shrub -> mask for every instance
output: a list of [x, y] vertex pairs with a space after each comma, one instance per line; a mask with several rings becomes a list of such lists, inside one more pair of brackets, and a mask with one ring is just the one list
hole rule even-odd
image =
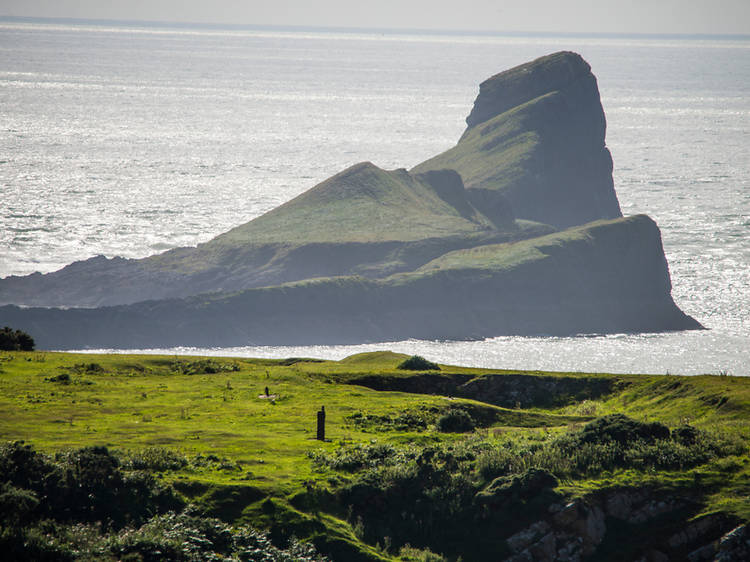
[[[140, 472], [122, 473], [119, 460], [104, 447], [90, 447], [58, 454], [54, 459], [35, 451], [20, 441], [0, 446], [0, 481], [6, 494], [4, 502], [16, 503], [27, 512], [33, 511], [35, 520], [50, 519], [60, 522], [87, 522], [100, 521], [115, 528], [128, 524], [141, 523], [153, 514], [181, 508], [183, 504], [175, 495], [171, 488], [164, 487], [150, 474]], [[34, 504], [34, 496], [41, 500]]]
[[486, 488], [476, 495], [476, 501], [481, 504], [498, 505], [525, 500], [537, 495], [543, 490], [554, 488], [558, 485], [557, 479], [547, 470], [536, 468], [531, 468], [518, 475], [514, 476], [498, 477]]
[[2, 552], [3, 560], [9, 562], [24, 562], [32, 560], [36, 562], [62, 562], [73, 561], [75, 557], [73, 550], [50, 534], [48, 528], [30, 527], [6, 527], [0, 529], [0, 552]]
[[267, 534], [245, 525], [232, 527], [216, 519], [198, 516], [190, 512], [157, 514], [140, 526], [127, 527], [116, 532], [103, 532], [99, 524], [62, 525], [46, 522], [34, 527], [9, 529], [0, 527], [0, 551], [6, 561], [24, 561], [110, 560], [161, 562], [216, 561], [221, 560], [279, 562], [323, 562], [327, 559], [320, 556], [312, 546], [292, 539], [285, 548], [275, 547]]
[[[174, 513], [184, 506], [171, 489], [160, 484], [152, 474], [142, 471], [122, 472], [123, 463], [105, 447], [90, 447], [58, 454], [53, 458], [37, 452], [22, 442], [0, 444], [0, 550], [4, 561], [36, 560], [40, 561], [117, 559], [146, 561], [229, 560], [263, 560], [281, 562], [325, 560], [309, 545], [292, 540], [285, 549], [274, 546], [266, 534], [245, 526], [233, 528], [218, 520], [198, 516], [189, 512]], [[152, 466], [182, 465], [186, 459], [166, 450], [155, 448], [146, 451], [138, 462]], [[372, 454], [381, 456], [388, 451], [373, 449]]]
[[184, 560], [253, 560], [274, 562], [313, 561], [325, 561], [311, 545], [294, 540], [284, 549], [274, 546], [266, 534], [245, 525], [233, 528], [216, 519], [200, 517], [188, 512], [170, 513], [153, 518], [140, 528], [124, 530], [109, 540], [109, 549], [111, 553], [123, 559], [183, 561]]
[[95, 374], [100, 374], [105, 372], [105, 369], [100, 364], [95, 362], [89, 363], [77, 363], [72, 366], [73, 371], [78, 373]]
[[133, 453], [128, 457], [128, 467], [137, 470], [150, 470], [158, 472], [172, 470], [177, 470], [188, 465], [188, 460], [183, 456], [168, 449], [161, 447], [148, 447]]
[[397, 366], [397, 369], [406, 370], [413, 370], [417, 371], [422, 370], [440, 370], [440, 367], [435, 363], [429, 361], [423, 357], [418, 355], [415, 355], [405, 360]]
[[0, 350], [9, 351], [33, 351], [35, 347], [35, 341], [30, 335], [20, 330], [14, 330], [6, 326], [0, 330]]
[[442, 416], [438, 418], [436, 426], [439, 431], [449, 433], [456, 433], [472, 431], [476, 426], [475, 422], [469, 414], [465, 410], [456, 408], [450, 410]]
[[0, 521], [3, 525], [16, 526], [24, 525], [32, 519], [32, 515], [39, 504], [39, 500], [36, 494], [29, 490], [17, 488], [9, 484], [5, 483], [0, 486]]
[[447, 559], [441, 555], [437, 554], [426, 548], [422, 549], [415, 548], [407, 543], [399, 550], [399, 559], [405, 562], [447, 562]]
[[721, 457], [743, 452], [746, 446], [738, 440], [699, 430], [689, 426], [683, 426], [671, 432], [661, 423], [642, 423], [622, 415], [612, 415], [597, 419], [583, 427], [580, 431], [570, 433], [555, 439], [523, 461], [545, 467], [559, 475], [590, 475], [617, 468], [631, 468], [639, 470], [660, 469], [681, 469], [699, 465]]
[[576, 437], [580, 443], [590, 443], [608, 441], [614, 441], [624, 444], [639, 440], [653, 441], [659, 439], [667, 439], [671, 435], [668, 427], [658, 422], [650, 423], [639, 422], [622, 414], [614, 414], [599, 418], [585, 425]]
[[376, 443], [369, 445], [358, 445], [342, 447], [330, 453], [321, 450], [308, 453], [313, 463], [319, 466], [325, 466], [337, 470], [352, 472], [365, 468], [382, 467], [398, 462], [399, 458], [403, 456], [403, 452], [390, 445]]
[[171, 367], [172, 371], [182, 374], [192, 375], [201, 374], [214, 374], [224, 372], [235, 372], [240, 370], [240, 366], [235, 362], [229, 364], [220, 362], [210, 359], [200, 359], [202, 360], [191, 361], [177, 360], [173, 361]]
[[60, 469], [45, 456], [35, 452], [31, 446], [26, 444], [22, 441], [17, 441], [10, 443], [6, 443], [0, 446], [0, 478], [5, 484], [42, 493], [45, 489], [45, 484], [59, 477]]
[[70, 374], [66, 373], [61, 373], [61, 374], [45, 379], [49, 382], [55, 382], [63, 384], [70, 384], [71, 380]]
[[695, 444], [701, 434], [698, 429], [692, 426], [684, 425], [673, 430], [672, 435], [673, 440], [684, 445], [691, 445]]
[[522, 471], [524, 463], [522, 458], [517, 452], [506, 447], [494, 447], [480, 453], [477, 459], [477, 469], [481, 477], [486, 480], [491, 480], [499, 476]]

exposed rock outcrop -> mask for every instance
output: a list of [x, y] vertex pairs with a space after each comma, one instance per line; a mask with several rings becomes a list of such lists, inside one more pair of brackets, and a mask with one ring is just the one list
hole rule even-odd
[[374, 375], [367, 374], [349, 379], [348, 384], [368, 387], [380, 391], [391, 391], [449, 396], [473, 399], [498, 406], [509, 408], [561, 407], [572, 403], [598, 399], [610, 393], [619, 385], [626, 383], [611, 376], [577, 378], [573, 377], [537, 376], [530, 374], [505, 374], [501, 377], [440, 372], [421, 372], [407, 376], [382, 374]]
[[[693, 562], [704, 560], [746, 560], [750, 550], [750, 534], [746, 525], [736, 526], [732, 519], [721, 514], [703, 516], [683, 524], [696, 507], [689, 498], [672, 495], [657, 495], [646, 489], [622, 489], [572, 501], [564, 505], [551, 503], [546, 517], [532, 523], [506, 539], [507, 547], [513, 554], [505, 559], [509, 562], [578, 562], [588, 559], [607, 559], [608, 547], [618, 554], [618, 558], [643, 562], [667, 562], [671, 560], [689, 560]], [[642, 533], [643, 529], [650, 525], [662, 531], [673, 531], [665, 536], [658, 532]], [[634, 544], [617, 544], [619, 540], [638, 537]]]

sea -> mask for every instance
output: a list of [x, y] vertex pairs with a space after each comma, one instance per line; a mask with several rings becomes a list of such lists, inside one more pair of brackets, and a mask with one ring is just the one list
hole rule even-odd
[[188, 25], [0, 18], [0, 277], [54, 271], [69, 263], [98, 255], [138, 258], [176, 247], [196, 245], [266, 212], [354, 163], [368, 160], [385, 169], [409, 168], [457, 143], [481, 81], [505, 69], [558, 50], [578, 51], [590, 64], [597, 77], [608, 125], [606, 141], [613, 155], [615, 186], [624, 215], [647, 213], [660, 225], [676, 303], [708, 329], [664, 334], [585, 335], [577, 337], [504, 337], [475, 341], [400, 341], [361, 345], [296, 347], [170, 348], [147, 352], [258, 357], [312, 357], [338, 359], [362, 351], [389, 349], [446, 363], [493, 368], [625, 373], [750, 375], [750, 37], [505, 34]]

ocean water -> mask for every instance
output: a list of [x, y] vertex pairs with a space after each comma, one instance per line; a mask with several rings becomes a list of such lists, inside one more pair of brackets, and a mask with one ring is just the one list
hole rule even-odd
[[624, 214], [647, 213], [659, 223], [672, 276], [673, 296], [680, 307], [710, 329], [698, 332], [547, 338], [508, 337], [468, 342], [403, 341], [376, 345], [156, 350], [162, 352], [249, 356], [307, 356], [338, 358], [361, 351], [387, 348], [450, 363], [490, 367], [587, 371], [750, 375], [750, 38], [558, 37], [204, 28], [0, 21], [0, 277], [50, 271], [95, 255], [141, 257], [176, 246], [194, 245], [262, 214], [355, 162], [368, 160], [384, 168], [410, 167], [456, 143], [482, 80], [504, 69], [556, 50], [574, 50], [587, 59], [597, 77], [608, 122], [607, 142], [613, 155], [615, 185]]

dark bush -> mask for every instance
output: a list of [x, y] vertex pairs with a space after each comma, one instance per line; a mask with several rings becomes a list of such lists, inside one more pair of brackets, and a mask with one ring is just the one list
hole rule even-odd
[[171, 367], [172, 371], [182, 374], [192, 375], [205, 374], [215, 374], [225, 372], [235, 372], [240, 370], [239, 364], [235, 362], [229, 364], [209, 359], [202, 359], [193, 361], [177, 360], [173, 361]]
[[311, 545], [299, 542], [293, 539], [285, 549], [274, 546], [267, 534], [244, 525], [234, 528], [216, 519], [201, 517], [188, 513], [169, 513], [153, 518], [139, 529], [127, 530], [109, 540], [109, 550], [123, 560], [162, 561], [222, 560], [248, 560], [286, 562], [325, 561]]
[[35, 452], [31, 446], [26, 444], [22, 441], [17, 441], [0, 446], [0, 480], [5, 484], [9, 484], [15, 487], [43, 493], [47, 487], [47, 483], [60, 477], [61, 470], [45, 456]]
[[128, 467], [137, 470], [149, 470], [159, 472], [173, 470], [177, 470], [188, 465], [188, 459], [184, 456], [162, 447], [148, 447], [131, 454], [128, 460]]
[[672, 439], [683, 445], [690, 446], [696, 443], [700, 435], [700, 433], [698, 429], [692, 426], [684, 425], [673, 430], [672, 435]]
[[0, 550], [4, 562], [60, 562], [73, 561], [75, 556], [71, 548], [67, 545], [63, 545], [49, 535], [48, 530], [37, 527], [2, 527], [0, 531]]
[[[4, 561], [46, 561], [114, 559], [136, 561], [238, 560], [266, 560], [280, 562], [323, 560], [311, 546], [292, 540], [284, 550], [273, 545], [267, 535], [244, 525], [233, 528], [220, 521], [188, 513], [174, 513], [184, 507], [171, 488], [164, 487], [151, 473], [139, 471], [122, 471], [123, 463], [105, 447], [88, 447], [59, 454], [53, 459], [20, 442], [0, 444], [0, 557]], [[162, 466], [183, 465], [184, 459], [165, 450], [153, 450], [144, 456], [146, 464]], [[387, 451], [373, 449], [374, 456], [383, 456]]]
[[[0, 483], [7, 494], [2, 501], [14, 502], [24, 509], [24, 513], [36, 520], [49, 519], [61, 522], [92, 522], [99, 521], [107, 527], [119, 528], [127, 524], [140, 524], [153, 514], [181, 508], [183, 504], [170, 488], [163, 487], [151, 474], [137, 472], [128, 474], [121, 472], [119, 459], [113, 455], [104, 447], [89, 447], [57, 455], [55, 461], [20, 442], [14, 442], [0, 447]], [[33, 496], [41, 500], [37, 503], [33, 503]]]
[[170, 512], [162, 515], [156, 515], [140, 526], [125, 528], [117, 532], [102, 533], [99, 525], [64, 525], [48, 522], [29, 528], [0, 528], [0, 550], [4, 562], [88, 560], [121, 560], [125, 562], [175, 562], [231, 560], [238, 561], [301, 562], [326, 561], [311, 545], [291, 539], [285, 548], [274, 546], [268, 535], [245, 525], [232, 527], [218, 520], [186, 512], [178, 513]]
[[7, 351], [33, 351], [35, 347], [34, 339], [28, 334], [20, 330], [14, 330], [6, 326], [0, 330], [0, 350]]
[[456, 433], [472, 431], [476, 426], [475, 422], [473, 419], [465, 410], [456, 408], [450, 410], [443, 415], [439, 417], [436, 424], [437, 428], [440, 432], [452, 433]]
[[36, 509], [39, 504], [39, 500], [36, 494], [29, 490], [18, 488], [6, 483], [0, 485], [0, 524], [11, 526], [23, 526], [31, 520]]
[[476, 495], [476, 503], [497, 506], [512, 502], [526, 500], [538, 494], [545, 489], [552, 489], [558, 485], [557, 479], [545, 469], [531, 468], [519, 475], [499, 477], [492, 481], [490, 485]]
[[614, 414], [599, 418], [585, 425], [577, 436], [577, 440], [582, 443], [599, 443], [605, 441], [614, 441], [621, 444], [626, 444], [638, 440], [652, 441], [660, 439], [668, 439], [670, 435], [669, 427], [657, 422], [649, 423], [639, 422], [622, 414]]
[[398, 450], [391, 445], [375, 443], [368, 445], [359, 445], [341, 447], [329, 453], [323, 450], [310, 452], [309, 455], [315, 465], [330, 467], [335, 470], [342, 470], [352, 472], [366, 468], [380, 467], [393, 464], [399, 460], [400, 455]]
[[415, 355], [405, 360], [397, 366], [397, 369], [406, 370], [413, 370], [417, 371], [422, 370], [440, 370], [440, 367], [435, 363], [429, 361], [423, 357]]
[[[625, 469], [640, 472], [659, 470], [682, 470], [724, 457], [743, 453], [747, 448], [742, 439], [704, 431], [679, 428], [672, 433], [663, 424], [638, 422], [625, 416], [608, 416], [560, 434], [542, 430], [526, 436], [486, 437], [481, 431], [441, 444], [411, 444], [407, 447], [388, 445], [345, 445], [332, 452], [321, 451], [311, 455], [316, 465], [347, 472], [331, 491], [339, 505], [347, 508], [347, 519], [357, 530], [357, 536], [373, 544], [388, 536], [396, 549], [407, 543], [439, 551], [454, 559], [460, 555], [473, 560], [498, 559], [506, 542], [494, 539], [499, 528], [508, 533], [547, 516], [549, 504], [563, 500], [557, 480], [600, 475], [612, 470]], [[472, 406], [453, 403], [440, 423], [440, 429], [470, 429], [467, 420], [482, 420]], [[461, 544], [461, 552], [455, 552], [456, 544]], [[694, 440], [690, 446], [680, 442]]]

